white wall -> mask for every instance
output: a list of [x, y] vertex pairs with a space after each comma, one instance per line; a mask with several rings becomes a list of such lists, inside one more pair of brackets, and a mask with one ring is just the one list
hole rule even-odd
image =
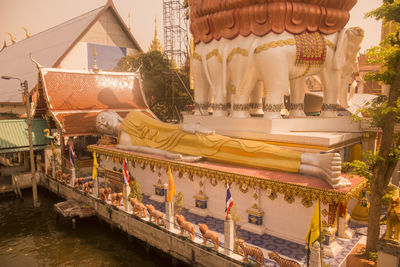
[[[316, 203], [314, 200], [313, 206], [309, 208], [305, 207], [301, 202], [301, 198], [296, 197], [294, 202], [290, 204], [284, 200], [284, 195], [278, 193], [278, 197], [273, 200], [269, 199], [264, 190], [260, 190], [260, 206], [264, 213], [262, 231], [303, 245], [304, 241]], [[143, 193], [150, 196], [154, 194], [154, 185], [160, 179], [164, 183], [168, 183], [168, 175], [165, 169], [157, 169], [155, 166], [155, 172], [151, 171], [149, 165], [143, 170], [138, 162], [134, 169], [129, 161], [128, 167], [131, 174], [136, 178], [140, 185]], [[204, 192], [208, 197], [208, 205], [207, 214], [220, 219], [224, 219], [225, 215], [225, 206], [226, 188], [224, 183], [219, 181], [215, 187], [210, 183], [210, 179], [204, 179]], [[193, 181], [188, 178], [188, 174], [184, 173], [180, 179], [177, 171], [172, 171], [177, 192], [183, 192], [184, 196], [183, 200], [185, 208], [190, 209], [195, 208], [195, 201], [193, 197], [200, 191], [200, 178], [194, 174]], [[246, 193], [242, 193], [236, 184], [232, 184], [231, 191], [240, 219], [239, 225], [243, 225], [248, 223], [248, 215], [246, 210], [252, 207], [254, 203], [259, 202], [253, 198], [255, 190], [251, 188]], [[118, 161], [114, 163], [111, 159], [101, 155], [100, 163], [103, 167], [111, 169], [115, 166], [122, 169], [122, 165]], [[321, 204], [321, 211], [324, 209], [329, 210], [327, 205]], [[327, 221], [327, 217], [321, 215], [321, 219]], [[161, 177], [157, 176], [160, 171]]]

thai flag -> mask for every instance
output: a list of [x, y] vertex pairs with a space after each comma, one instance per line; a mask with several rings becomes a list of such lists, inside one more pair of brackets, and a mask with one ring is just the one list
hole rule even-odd
[[124, 178], [123, 182], [125, 185], [128, 184], [130, 184], [130, 181], [128, 169], [128, 164], [126, 159], [125, 157], [123, 164], [124, 169], [123, 170], [123, 180]]
[[228, 214], [229, 216], [230, 209], [234, 203], [233, 204], [233, 200], [230, 190], [229, 185], [227, 186], [226, 199], [226, 206], [225, 210], [226, 214], [226, 219], [228, 219]]
[[70, 157], [70, 162], [71, 166], [74, 166], [74, 161], [77, 156], [76, 155], [74, 151], [73, 143], [71, 142], [69, 143]]

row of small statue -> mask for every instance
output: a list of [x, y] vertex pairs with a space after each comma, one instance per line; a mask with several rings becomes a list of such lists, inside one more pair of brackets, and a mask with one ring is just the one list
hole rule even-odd
[[[159, 226], [166, 226], [163, 212], [156, 210], [154, 206], [150, 204], [144, 204], [140, 202], [135, 198], [130, 198], [130, 203], [133, 209], [133, 214], [137, 215], [141, 218], [146, 218], [146, 209], [149, 216], [149, 222], [154, 221]], [[264, 262], [264, 256], [260, 248], [246, 244], [243, 239], [236, 239], [235, 242], [237, 246], [241, 248], [244, 258], [244, 262], [248, 263], [248, 256], [254, 257], [258, 266], [263, 266]], [[203, 245], [206, 246], [208, 239], [212, 242], [216, 251], [219, 249], [219, 237], [217, 233], [209, 229], [207, 225], [199, 223], [198, 225], [203, 238]], [[189, 239], [194, 241], [195, 229], [193, 224], [187, 221], [183, 215], [179, 214], [175, 216], [180, 228], [180, 234], [184, 236], [185, 230], [189, 235]], [[111, 188], [100, 188], [99, 193], [100, 199], [108, 201], [110, 193], [112, 205], [113, 205], [116, 200], [119, 207], [122, 196], [122, 193], [112, 193], [111, 192]], [[288, 266], [293, 267], [301, 266], [296, 262], [285, 259], [281, 257], [275, 252], [268, 253], [269, 258], [276, 261], [282, 267]]]
[[[146, 217], [146, 209], [149, 215], [149, 221], [153, 221], [160, 226], [166, 226], [163, 213], [155, 209], [154, 205], [141, 203], [135, 198], [130, 198], [130, 202], [133, 208], [133, 214], [136, 214], [142, 218]], [[249, 255], [256, 260], [258, 266], [263, 266], [264, 262], [264, 256], [260, 248], [246, 244], [243, 239], [236, 239], [235, 242], [237, 246], [241, 248], [242, 253], [244, 257], [244, 262], [247, 263]], [[219, 237], [217, 233], [209, 229], [207, 225], [199, 223], [198, 225], [203, 238], [204, 247], [209, 239], [212, 242], [216, 251], [218, 251], [219, 245]], [[110, 187], [108, 187], [99, 189], [99, 198], [104, 201], [108, 200], [111, 194], [111, 204], [119, 206], [121, 205], [122, 193], [112, 193]], [[180, 234], [183, 235], [186, 230], [189, 235], [189, 239], [194, 240], [195, 230], [193, 224], [187, 221], [184, 216], [179, 214], [175, 216], [180, 228]], [[94, 184], [92, 180], [87, 182], [85, 178], [76, 178], [74, 181], [74, 187], [88, 193], [93, 193]], [[281, 267], [290, 266], [296, 267], [301, 265], [296, 262], [282, 258], [275, 252], [268, 253], [269, 258], [277, 262]], [[71, 174], [62, 174], [61, 170], [56, 170], [56, 179], [65, 183], [70, 183]]]
[[[82, 177], [78, 178], [75, 178], [74, 183], [74, 187], [84, 191], [84, 192], [92, 194], [94, 189], [94, 185], [93, 181], [86, 181], [86, 179]], [[61, 182], [68, 184], [70, 183], [71, 175], [71, 174], [64, 173], [63, 174], [61, 170], [57, 170], [56, 173], [56, 179]]]

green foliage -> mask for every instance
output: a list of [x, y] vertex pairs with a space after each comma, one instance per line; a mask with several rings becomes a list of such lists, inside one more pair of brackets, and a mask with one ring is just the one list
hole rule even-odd
[[377, 262], [378, 256], [379, 255], [375, 252], [369, 252], [368, 254], [368, 258], [373, 261], [376, 262]]
[[350, 173], [358, 175], [367, 179], [368, 183], [370, 183], [373, 177], [373, 170], [379, 156], [377, 153], [372, 153], [371, 151], [367, 151], [363, 153], [363, 155], [364, 161], [354, 160], [356, 161], [350, 162], [344, 162], [343, 165], [343, 170]]
[[174, 203], [174, 209], [175, 215], [180, 214], [181, 214], [183, 205], [183, 196], [184, 196], [183, 192], [178, 192], [175, 197], [173, 201]]
[[139, 183], [134, 179], [132, 179], [130, 184], [131, 192], [128, 197], [131, 198], [136, 198], [140, 203], [143, 197], [141, 187]]
[[383, 204], [387, 206], [389, 205], [389, 202], [393, 195], [395, 189], [396, 188], [392, 186], [388, 186], [382, 199]]
[[164, 121], [168, 121], [180, 118], [180, 111], [184, 110], [185, 106], [193, 104], [192, 97], [193, 92], [188, 90], [189, 86], [189, 77], [188, 72], [184, 69], [176, 69], [167, 58], [158, 51], [152, 51], [147, 53], [141, 53], [131, 56], [122, 57], [115, 70], [118, 71], [127, 71], [132, 72], [139, 69], [140, 71], [143, 82], [143, 88], [150, 108], [158, 118]]
[[381, 71], [378, 73], [369, 73], [365, 78], [383, 82], [386, 84], [391, 84], [398, 73], [397, 73], [396, 69], [399, 63], [400, 57], [400, 50], [399, 25], [392, 23], [395, 22], [400, 22], [400, 0], [384, 0], [384, 4], [378, 8], [366, 14], [367, 17], [373, 17], [377, 19], [384, 19], [386, 24], [391, 24], [394, 31], [386, 36], [382, 41], [380, 45], [367, 50], [367, 54], [369, 58], [369, 63], [381, 65]]
[[377, 19], [377, 20], [381, 19], [385, 19], [388, 21], [400, 22], [400, 11], [399, 13], [400, 7], [400, 1], [398, 0], [383, 0], [383, 5], [371, 11], [366, 14], [366, 17], [373, 17]]

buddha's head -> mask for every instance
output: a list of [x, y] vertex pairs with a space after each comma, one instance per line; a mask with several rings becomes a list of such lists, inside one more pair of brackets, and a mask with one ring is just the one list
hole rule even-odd
[[96, 130], [103, 134], [115, 136], [118, 136], [118, 131], [119, 127], [123, 120], [116, 112], [112, 111], [105, 111], [99, 113], [96, 118]]

